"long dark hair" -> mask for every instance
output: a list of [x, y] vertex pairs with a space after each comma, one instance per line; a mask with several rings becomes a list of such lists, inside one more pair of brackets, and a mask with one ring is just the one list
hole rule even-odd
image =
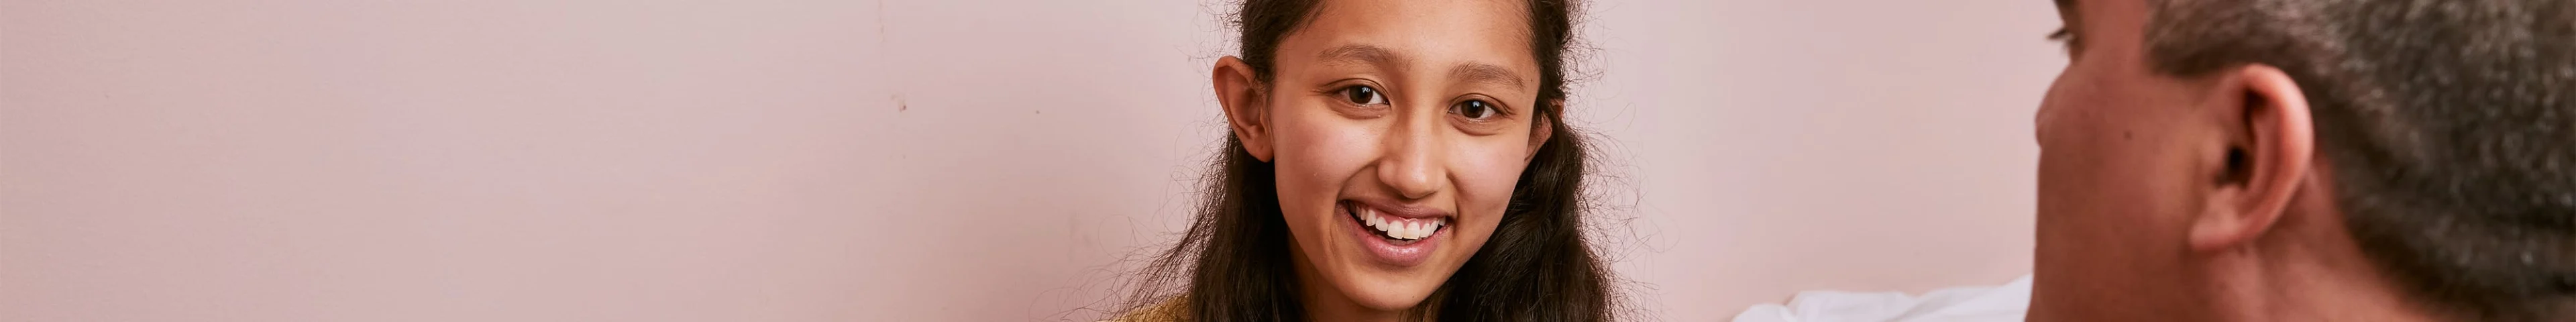
[[[1535, 126], [1548, 126], [1550, 134], [1518, 179], [1504, 217], [1488, 241], [1415, 312], [1431, 311], [1443, 321], [1603, 321], [1611, 319], [1615, 296], [1610, 288], [1611, 278], [1605, 264], [1587, 242], [1583, 214], [1587, 208], [1584, 187], [1588, 151], [1581, 134], [1562, 121], [1567, 79], [1565, 59], [1573, 41], [1575, 4], [1570, 0], [1531, 0], [1527, 2], [1532, 49], [1541, 71]], [[1250, 156], [1239, 139], [1229, 134], [1213, 171], [1206, 178], [1213, 189], [1180, 241], [1144, 266], [1134, 294], [1127, 299], [1131, 308], [1151, 307], [1178, 295], [1183, 298], [1165, 314], [1187, 321], [1302, 321], [1306, 318], [1289, 245], [1291, 237], [1278, 201], [1272, 165]], [[1241, 59], [1251, 67], [1255, 81], [1270, 83], [1276, 46], [1313, 15], [1321, 0], [1244, 0], [1232, 21], [1241, 31]]]

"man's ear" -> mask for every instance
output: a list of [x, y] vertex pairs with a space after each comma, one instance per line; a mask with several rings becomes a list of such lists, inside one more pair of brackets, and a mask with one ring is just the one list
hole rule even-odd
[[1553, 123], [1560, 121], [1564, 104], [1564, 99], [1548, 99], [1543, 101], [1545, 113], [1533, 113], [1532, 124], [1532, 130], [1528, 149], [1530, 155], [1524, 159], [1534, 159], [1537, 153], [1551, 137], [1555, 128]]
[[2246, 244], [2259, 237], [2283, 216], [2309, 174], [2315, 152], [2314, 134], [2309, 106], [2301, 89], [2287, 74], [2276, 68], [2257, 64], [2223, 72], [2204, 102], [2212, 107], [2210, 116], [2225, 133], [2224, 149], [2203, 167], [2214, 170], [2215, 180], [2203, 214], [2194, 220], [2189, 237], [2192, 248], [2201, 251], [2216, 251]]
[[1216, 61], [1211, 77], [1217, 99], [1233, 133], [1250, 155], [1264, 162], [1272, 160], [1272, 145], [1268, 137], [1269, 131], [1266, 90], [1263, 84], [1254, 78], [1253, 71], [1247, 63], [1234, 56], [1225, 56]]

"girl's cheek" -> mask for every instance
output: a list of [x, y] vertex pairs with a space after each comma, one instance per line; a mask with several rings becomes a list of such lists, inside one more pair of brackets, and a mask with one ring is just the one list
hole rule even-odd
[[1459, 162], [1449, 170], [1458, 172], [1454, 178], [1461, 208], [1469, 215], [1480, 216], [1476, 220], [1496, 219], [1508, 205], [1511, 194], [1528, 165], [1528, 154], [1525, 141], [1503, 140], [1484, 140], [1480, 141], [1459, 152], [1465, 155], [1450, 159]]
[[1373, 130], [1369, 130], [1366, 123], [1345, 119], [1326, 113], [1280, 113], [1273, 130], [1278, 139], [1276, 164], [1281, 172], [1277, 174], [1284, 184], [1292, 182], [1307, 192], [1323, 193], [1337, 190], [1372, 160], [1379, 145]]

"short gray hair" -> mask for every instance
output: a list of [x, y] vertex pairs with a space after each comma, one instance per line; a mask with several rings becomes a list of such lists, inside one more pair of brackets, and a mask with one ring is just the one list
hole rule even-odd
[[2149, 58], [2157, 71], [2178, 76], [2199, 75], [2253, 63], [2279, 67], [2298, 83], [2312, 107], [2321, 151], [2350, 231], [2366, 255], [2418, 301], [2455, 318], [2485, 321], [2576, 321], [2576, 100], [2576, 21], [2576, 0], [2150, 0], [2154, 13], [2147, 31]]

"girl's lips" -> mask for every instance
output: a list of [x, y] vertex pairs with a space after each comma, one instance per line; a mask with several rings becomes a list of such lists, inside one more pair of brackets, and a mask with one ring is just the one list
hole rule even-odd
[[1407, 241], [1391, 239], [1363, 222], [1367, 216], [1383, 216], [1379, 220], [1411, 221], [1417, 223], [1446, 222], [1447, 216], [1432, 216], [1428, 218], [1418, 218], [1389, 216], [1382, 210], [1363, 203], [1345, 202], [1336, 205], [1334, 209], [1342, 215], [1345, 228], [1350, 231], [1350, 236], [1359, 240], [1361, 245], [1379, 263], [1399, 267], [1409, 267], [1423, 264], [1450, 231], [1445, 225], [1431, 224], [1440, 228], [1432, 228], [1420, 238]]

